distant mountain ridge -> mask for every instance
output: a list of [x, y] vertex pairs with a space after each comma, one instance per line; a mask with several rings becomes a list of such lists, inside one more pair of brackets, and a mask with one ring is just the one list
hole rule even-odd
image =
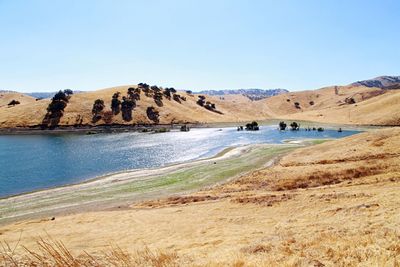
[[[56, 91], [52, 92], [36, 92], [26, 93], [26, 94], [36, 98], [39, 99], [44, 99], [51, 98], [58, 92]], [[78, 93], [82, 93], [84, 91], [74, 91], [76, 90], [72, 91], [76, 94]]]
[[289, 90], [285, 89], [262, 89], [253, 88], [249, 89], [237, 89], [215, 90], [204, 90], [197, 93], [202, 94], [204, 94], [217, 96], [230, 95], [243, 95], [248, 97], [249, 99], [254, 100], [258, 100], [278, 95], [283, 94], [289, 92]]
[[358, 86], [375, 87], [385, 89], [399, 89], [400, 87], [400, 76], [380, 76], [375, 78], [366, 80], [358, 81], [351, 84], [353, 86]]

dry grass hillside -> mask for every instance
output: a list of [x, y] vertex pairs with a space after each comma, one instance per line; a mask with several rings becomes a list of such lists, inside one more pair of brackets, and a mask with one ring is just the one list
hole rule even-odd
[[21, 222], [0, 227], [0, 237], [9, 247], [3, 246], [2, 261], [36, 264], [45, 262], [73, 266], [126, 266], [140, 264], [150, 266], [400, 266], [400, 129], [392, 128], [358, 134], [350, 137], [296, 150], [283, 157], [275, 166], [252, 172], [226, 184], [185, 196], [177, 196], [162, 200], [145, 202], [127, 209], [86, 213], [48, 219]]
[[[259, 109], [255, 112], [252, 101], [245, 96], [237, 95], [229, 95], [222, 98], [215, 96], [206, 96], [205, 100], [215, 104], [217, 112], [211, 111], [197, 104], [198, 96], [179, 91], [178, 94], [186, 98], [186, 101], [181, 100], [180, 103], [173, 99], [169, 100], [164, 97], [162, 101], [164, 106], [158, 107], [152, 97], [148, 97], [142, 92], [136, 106], [133, 110], [133, 119], [130, 121], [124, 121], [121, 113], [112, 117], [112, 123], [119, 124], [152, 124], [153, 122], [148, 117], [146, 111], [148, 107], [154, 107], [159, 113], [159, 124], [182, 123], [188, 122], [195, 123], [230, 122], [245, 121], [256, 119], [261, 120], [269, 117], [267, 107]], [[117, 92], [121, 93], [120, 99], [127, 94], [127, 89], [134, 86], [121, 86], [101, 90], [77, 94], [71, 96], [62, 116], [59, 125], [86, 125], [105, 124], [104, 120], [102, 119], [95, 123], [92, 122], [92, 108], [95, 100], [99, 99], [103, 100], [105, 106], [104, 111], [111, 111], [111, 102], [113, 94]], [[27, 105], [20, 105], [10, 108], [0, 108], [0, 127], [6, 127], [29, 126], [40, 125], [47, 112], [46, 109], [50, 102], [49, 98]]]
[[[343, 87], [335, 86], [312, 91], [293, 92], [276, 96], [263, 100], [264, 104], [268, 106], [272, 117], [285, 119], [314, 121], [327, 123], [388, 125], [400, 125], [400, 90], [383, 90], [379, 88], [374, 88], [359, 86], [347, 86]], [[295, 103], [299, 103], [297, 109]]]
[[0, 90], [0, 108], [8, 108], [8, 104], [13, 100], [19, 101], [21, 105], [26, 104], [31, 104], [37, 101], [36, 100], [35, 98], [21, 93], [13, 92], [1, 92]]
[[[122, 113], [116, 114], [107, 120], [105, 114], [111, 110], [111, 102], [113, 94], [117, 92], [121, 93], [120, 100], [127, 95], [128, 88], [137, 86], [122, 86], [72, 95], [58, 124], [62, 126], [71, 125], [136, 124], [154, 124], [147, 114], [147, 107], [153, 107], [159, 112], [159, 124], [182, 123], [244, 122], [254, 120], [278, 119], [315, 121], [328, 123], [378, 125], [400, 125], [400, 90], [385, 90], [377, 88], [358, 86], [334, 86], [311, 91], [292, 92], [257, 101], [253, 101], [242, 95], [206, 96], [205, 102], [215, 103], [215, 110], [209, 110], [197, 104], [198, 96], [181, 91], [175, 93], [185, 97], [185, 101], [181, 99], [180, 103], [172, 98], [169, 100], [164, 96], [162, 100], [162, 106], [158, 106], [152, 96], [148, 97], [142, 92], [132, 112], [132, 120], [123, 120]], [[0, 127], [5, 128], [36, 126], [41, 124], [46, 114], [46, 110], [51, 100], [47, 99], [36, 101], [30, 97], [18, 94], [22, 104], [12, 107], [0, 106]], [[92, 107], [96, 99], [104, 100], [104, 108], [100, 114], [102, 118], [97, 121], [93, 121]], [[11, 96], [3, 97], [3, 101], [7, 102]]]

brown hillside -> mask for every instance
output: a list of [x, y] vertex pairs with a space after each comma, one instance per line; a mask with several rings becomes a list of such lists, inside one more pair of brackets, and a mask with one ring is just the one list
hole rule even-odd
[[35, 102], [36, 100], [35, 98], [21, 93], [13, 92], [0, 92], [0, 108], [5, 107], [13, 100], [19, 101], [21, 105], [22, 104], [26, 104]]
[[[158, 107], [152, 97], [146, 97], [142, 92], [136, 108], [133, 111], [133, 120], [128, 122], [124, 121], [121, 114], [113, 116], [112, 123], [125, 124], [148, 124], [153, 122], [147, 118], [146, 111], [147, 107], [153, 106], [159, 111], [161, 124], [193, 122], [194, 123], [231, 122], [270, 118], [267, 111], [267, 107], [255, 109], [252, 101], [246, 97], [239, 95], [227, 95], [222, 98], [215, 96], [206, 96], [206, 101], [216, 104], [216, 110], [222, 114], [217, 113], [200, 106], [196, 102], [198, 99], [198, 95], [189, 95], [185, 92], [177, 92], [177, 94], [186, 97], [186, 101], [178, 102], [172, 99], [170, 100], [163, 98], [163, 107]], [[127, 94], [127, 89], [134, 86], [121, 86], [100, 90], [72, 95], [61, 119], [59, 125], [74, 125], [78, 123], [85, 125], [104, 124], [105, 122], [101, 120], [96, 123], [92, 123], [92, 111], [93, 104], [96, 99], [102, 99], [105, 104], [105, 111], [110, 110], [111, 105], [112, 95], [117, 92], [121, 92], [121, 98]], [[5, 127], [28, 126], [40, 125], [46, 113], [46, 109], [51, 100], [45, 99], [29, 105], [24, 105], [14, 107], [12, 111], [7, 109], [0, 110], [0, 126]]]
[[[191, 95], [180, 91], [176, 93], [187, 98], [179, 103], [173, 99], [169, 100], [163, 97], [163, 106], [158, 107], [152, 97], [148, 97], [142, 92], [136, 106], [133, 111], [133, 119], [129, 121], [123, 121], [121, 113], [112, 116], [111, 124], [149, 124], [153, 123], [147, 116], [146, 112], [147, 108], [153, 106], [159, 113], [159, 124], [188, 123], [242, 122], [257, 120], [275, 119], [316, 121], [318, 122], [348, 124], [400, 125], [400, 90], [385, 90], [377, 88], [358, 86], [334, 86], [315, 90], [288, 93], [257, 101], [252, 101], [243, 95], [206, 96], [206, 100], [216, 105], [216, 113], [196, 104], [199, 95]], [[137, 86], [120, 86], [111, 88], [72, 95], [59, 122], [60, 126], [73, 125], [100, 125], [105, 124], [104, 118], [92, 123], [92, 108], [95, 100], [100, 99], [104, 101], [105, 107], [102, 112], [109, 111], [113, 94], [117, 92], [121, 93], [120, 99], [127, 94], [128, 88]], [[46, 114], [46, 110], [51, 100], [46, 99], [37, 101], [30, 97], [19, 94], [14, 94], [22, 99], [21, 104], [11, 108], [4, 106], [0, 108], [0, 127], [6, 128], [11, 127], [23, 127], [40, 125]], [[12, 96], [7, 96], [7, 101], [4, 96], [2, 102], [8, 103]]]
[[[345, 86], [347, 87], [328, 87], [313, 91], [293, 92], [276, 96], [263, 100], [264, 104], [267, 105], [272, 112], [271, 117], [294, 120], [300, 120], [315, 121], [329, 123], [356, 124], [395, 125], [400, 125], [400, 91], [396, 90], [384, 90], [377, 88]], [[299, 103], [299, 108], [295, 107], [295, 102]]]

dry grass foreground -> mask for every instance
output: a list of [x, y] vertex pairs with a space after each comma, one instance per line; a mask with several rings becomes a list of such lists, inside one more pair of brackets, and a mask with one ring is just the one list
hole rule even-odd
[[3, 248], [3, 265], [21, 264], [67, 266], [130, 266], [134, 265], [153, 266], [357, 266], [400, 266], [400, 129], [393, 128], [368, 132], [306, 148], [299, 149], [282, 158], [278, 165], [257, 171], [226, 184], [190, 195], [143, 203], [128, 210], [95, 212], [59, 217], [54, 220], [40, 220], [19, 222], [0, 228], [0, 239], [10, 245]]
[[[163, 106], [158, 107], [152, 97], [146, 97], [143, 92], [133, 111], [133, 119], [129, 121], [124, 121], [121, 114], [112, 116], [110, 124], [154, 124], [147, 116], [146, 111], [147, 107], [154, 107], [159, 113], [159, 124], [182, 123], [209, 123], [232, 122], [247, 122], [255, 120], [277, 119], [314, 121], [327, 123], [377, 125], [400, 125], [400, 90], [385, 90], [360, 86], [333, 86], [309, 91], [292, 92], [256, 101], [252, 101], [244, 95], [206, 96], [206, 101], [214, 103], [219, 113], [208, 110], [196, 103], [198, 96], [181, 91], [177, 93], [185, 97], [186, 101], [177, 102], [173, 100], [163, 99]], [[104, 111], [109, 111], [113, 94], [117, 92], [121, 92], [121, 97], [127, 95], [128, 87], [137, 87], [133, 85], [115, 87], [72, 95], [66, 107], [59, 123], [60, 126], [75, 126], [102, 125], [106, 124], [104, 118], [92, 123], [92, 110], [93, 104], [96, 99], [104, 100], [105, 107]], [[27, 127], [40, 125], [46, 114], [46, 109], [50, 102], [49, 98], [37, 101], [27, 96], [21, 104], [13, 107], [2, 106], [2, 101], [7, 104], [10, 99], [17, 97], [21, 100], [21, 95], [3, 93], [0, 97], [0, 128]]]

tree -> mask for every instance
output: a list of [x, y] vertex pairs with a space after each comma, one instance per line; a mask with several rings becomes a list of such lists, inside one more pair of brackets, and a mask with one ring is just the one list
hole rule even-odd
[[155, 102], [159, 107], [163, 106], [162, 98], [163, 100], [163, 95], [160, 89], [159, 91], [155, 91], [154, 96], [153, 94], [153, 98]]
[[291, 126], [291, 130], [294, 131], [298, 131], [300, 128], [300, 124], [296, 123], [298, 122], [293, 122], [289, 125]]
[[9, 102], [8, 105], [9, 106], [14, 106], [20, 104], [20, 102], [16, 100], [13, 100]]
[[179, 103], [181, 103], [181, 100], [180, 97], [181, 99], [180, 95], [177, 94], [173, 94], [173, 100], [174, 100]]
[[68, 95], [63, 91], [61, 90], [55, 94], [52, 99], [52, 101], [63, 101], [68, 102], [69, 100]]
[[132, 119], [132, 110], [136, 107], [136, 103], [135, 100], [129, 98], [123, 97], [123, 100], [121, 104], [121, 108], [122, 116], [123, 120], [127, 121], [131, 121]]
[[73, 90], [69, 89], [64, 89], [64, 93], [68, 96], [74, 95], [73, 94]]
[[[61, 90], [55, 94], [51, 100], [47, 108], [47, 112], [45, 116], [42, 121], [42, 127], [48, 127], [50, 124], [50, 127], [55, 127], [59, 124], [60, 120], [60, 119], [63, 115], [64, 110], [67, 105], [68, 101], [69, 101], [70, 95], [65, 93], [65, 89], [64, 91]], [[68, 90], [67, 88], [67, 93], [71, 93]]]
[[251, 123], [246, 124], [246, 130], [253, 131], [258, 131], [259, 129], [258, 123], [255, 121], [254, 121]]
[[204, 106], [205, 102], [205, 96], [201, 95], [198, 96], [197, 104], [201, 106]]
[[158, 109], [157, 111], [154, 107], [150, 106], [152, 107], [148, 107], [146, 111], [147, 117], [155, 123], [159, 123], [159, 114]]
[[279, 129], [283, 131], [286, 130], [287, 124], [283, 121], [282, 120], [279, 124]]
[[300, 104], [299, 102], [295, 102], [295, 104], [294, 102], [295, 108], [300, 109], [301, 109]]
[[102, 117], [100, 113], [103, 111], [104, 107], [105, 107], [104, 102], [102, 99], [96, 99], [94, 103], [92, 109], [92, 115], [93, 113], [92, 122], [94, 122], [95, 123], [101, 119]]
[[130, 99], [136, 100], [140, 100], [140, 88], [138, 91], [137, 88], [131, 88], [133, 87], [129, 88], [128, 87], [128, 91], [127, 94]]
[[104, 102], [102, 99], [99, 99], [95, 100], [95, 101], [93, 105], [92, 112], [93, 115], [101, 112], [104, 108], [105, 107]]
[[169, 100], [171, 100], [171, 92], [170, 88], [165, 88], [164, 92], [163, 93], [165, 97]]
[[120, 92], [117, 92], [113, 94], [111, 104], [111, 110], [112, 114], [116, 115], [119, 114], [120, 110], [121, 101], [119, 100]]

